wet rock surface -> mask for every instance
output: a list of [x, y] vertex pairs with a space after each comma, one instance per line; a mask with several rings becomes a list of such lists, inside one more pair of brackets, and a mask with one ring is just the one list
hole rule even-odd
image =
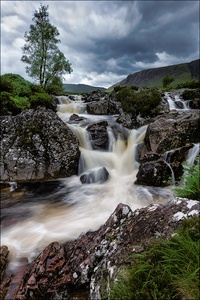
[[66, 177], [77, 174], [79, 156], [80, 156], [78, 144], [78, 141], [75, 135], [68, 127], [52, 110], [48, 110], [44, 108], [34, 109], [24, 111], [18, 115], [12, 117], [8, 116], [1, 118], [1, 136], [2, 150], [1, 173], [1, 180], [4, 181], [19, 181], [17, 182], [34, 181], [52, 179], [60, 177]]
[[[130, 254], [137, 253], [143, 251], [144, 247], [151, 244], [152, 239], [159, 237], [170, 237], [173, 232], [178, 228], [181, 220], [199, 213], [199, 202], [185, 199], [174, 199], [165, 205], [157, 204], [152, 204], [146, 207], [132, 211], [128, 205], [119, 204], [104, 225], [103, 225], [96, 231], [84, 233], [77, 239], [61, 245], [57, 242], [53, 242], [48, 246], [29, 264], [22, 264], [15, 273], [4, 276], [1, 287], [2, 289], [2, 299], [7, 299], [11, 300], [20, 299], [51, 299], [100, 299], [100, 294], [110, 281], [115, 279], [117, 275], [117, 269], [131, 260]], [[3, 245], [5, 254], [7, 258], [7, 250]]]
[[175, 111], [156, 117], [152, 123], [148, 126], [144, 140], [145, 141], [138, 146], [138, 160], [140, 164], [139, 170], [137, 176], [136, 184], [140, 184], [156, 186], [163, 186], [167, 185], [173, 172], [175, 180], [179, 180], [183, 172], [182, 162], [186, 160], [189, 149], [192, 148], [194, 143], [200, 143], [200, 138], [199, 134], [200, 126], [199, 110], [190, 110], [179, 113]]
[[82, 174], [80, 177], [81, 182], [84, 183], [103, 183], [108, 180], [109, 176], [109, 174], [106, 168], [104, 167], [100, 168], [94, 170], [91, 170], [86, 173]]
[[109, 140], [107, 129], [108, 123], [107, 121], [100, 121], [102, 122], [94, 123], [92, 124], [87, 127], [87, 131], [89, 132], [90, 136], [91, 145], [94, 150], [108, 150]]

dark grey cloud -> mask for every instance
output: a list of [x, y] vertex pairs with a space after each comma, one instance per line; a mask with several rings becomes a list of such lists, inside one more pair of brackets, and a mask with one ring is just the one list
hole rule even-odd
[[[107, 87], [123, 79], [129, 74], [143, 69], [191, 61], [199, 57], [199, 1], [175, 1], [43, 1], [43, 4], [49, 5], [50, 22], [59, 29], [61, 43], [59, 47], [72, 64], [73, 73], [65, 76], [67, 83], [83, 83]], [[22, 54], [21, 49], [24, 43], [24, 33], [29, 30], [34, 11], [39, 8], [41, 1], [1, 1], [1, 30], [2, 44], [1, 48], [2, 60], [2, 73], [18, 73], [28, 79], [25, 70], [25, 66], [20, 60]]]

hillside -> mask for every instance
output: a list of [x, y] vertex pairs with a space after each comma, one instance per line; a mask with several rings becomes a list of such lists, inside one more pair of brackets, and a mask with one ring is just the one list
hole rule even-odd
[[174, 77], [176, 79], [173, 83], [173, 85], [179, 84], [180, 83], [184, 83], [191, 80], [199, 79], [199, 64], [200, 60], [199, 59], [188, 63], [186, 63], [168, 66], [164, 67], [148, 69], [137, 72], [133, 74], [128, 75], [125, 79], [120, 82], [117, 83], [108, 89], [108, 91], [111, 91], [114, 87], [115, 86], [119, 85], [120, 86], [129, 86], [150, 87], [154, 86], [161, 87], [162, 85], [162, 78], [167, 74]]
[[82, 84], [63, 84], [63, 87], [65, 92], [76, 93], [87, 93], [87, 92], [89, 93], [94, 91], [99, 90], [103, 92], [106, 90], [106, 89], [102, 87], [98, 87]]

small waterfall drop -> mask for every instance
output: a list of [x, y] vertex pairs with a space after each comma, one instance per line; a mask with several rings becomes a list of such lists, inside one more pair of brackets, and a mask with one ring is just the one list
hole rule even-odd
[[[15, 208], [19, 214], [23, 212], [24, 220], [23, 218], [13, 225], [6, 227], [2, 233], [2, 243], [8, 246], [14, 262], [26, 256], [30, 261], [52, 241], [64, 242], [76, 238], [83, 232], [90, 230], [97, 230], [108, 218], [120, 202], [129, 205], [132, 210], [143, 207], [151, 203], [165, 203], [173, 198], [171, 191], [165, 188], [158, 188], [139, 186], [134, 185], [139, 164], [136, 160], [137, 145], [143, 141], [146, 130], [146, 126], [136, 129], [129, 130], [116, 123], [114, 116], [91, 115], [87, 114], [86, 105], [82, 100], [80, 95], [73, 100], [66, 96], [58, 97], [59, 102], [57, 114], [70, 128], [76, 135], [79, 141], [81, 156], [79, 163], [79, 175], [66, 178], [56, 180], [59, 188], [56, 190], [43, 196], [39, 194], [35, 194], [24, 199], [24, 203]], [[109, 138], [108, 150], [93, 150], [90, 141], [87, 129], [88, 125], [105, 119], [108, 123], [107, 129]], [[109, 175], [108, 180], [103, 183], [96, 182], [82, 183], [80, 178], [83, 174], [91, 172], [101, 180], [104, 176], [100, 172], [106, 169]], [[70, 118], [71, 114], [78, 114], [79, 122], [72, 122]]]
[[173, 150], [171, 151], [166, 151], [164, 157], [164, 162], [166, 163], [170, 170], [171, 171], [172, 185], [175, 186], [175, 177], [174, 172], [170, 164], [170, 154]]
[[189, 106], [189, 101], [184, 101], [177, 95], [174, 96], [174, 100], [173, 98], [170, 94], [169, 92], [165, 92], [164, 100], [165, 98], [167, 102], [169, 107], [169, 110], [175, 110], [180, 112], [182, 111], [186, 111], [190, 109]]
[[200, 143], [196, 143], [188, 152], [187, 159], [187, 163], [192, 164], [194, 164], [196, 158], [200, 153]]

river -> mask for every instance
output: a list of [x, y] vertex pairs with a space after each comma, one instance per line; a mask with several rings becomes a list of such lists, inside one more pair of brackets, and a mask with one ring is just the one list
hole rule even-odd
[[[2, 229], [1, 242], [9, 248], [11, 256], [11, 261], [10, 268], [15, 268], [17, 263], [19, 265], [21, 260], [26, 259], [30, 262], [34, 258], [50, 243], [54, 241], [62, 242], [77, 238], [80, 234], [89, 230], [96, 230], [106, 221], [119, 203], [123, 203], [128, 205], [134, 210], [145, 206], [151, 203], [165, 203], [170, 200], [173, 196], [170, 188], [157, 188], [141, 186], [134, 184], [139, 165], [136, 159], [136, 153], [137, 145], [142, 142], [145, 134], [146, 128], [145, 126], [138, 129], [129, 130], [116, 123], [116, 116], [102, 116], [90, 115], [86, 113], [86, 104], [82, 101], [81, 96], [75, 96], [75, 101], [71, 100], [66, 96], [60, 96], [57, 114], [75, 133], [79, 141], [81, 156], [79, 163], [79, 175], [66, 178], [62, 178], [44, 183], [38, 184], [34, 184], [26, 190], [18, 188], [13, 184], [13, 193], [5, 189], [2, 194]], [[101, 151], [92, 149], [89, 138], [89, 134], [86, 128], [89, 124], [106, 119], [108, 123], [109, 145], [108, 150]], [[97, 182], [82, 184], [80, 180], [80, 175], [93, 171]], [[101, 183], [102, 175], [98, 179], [99, 174], [98, 170], [103, 167], [107, 168], [109, 175], [108, 181]], [[69, 121], [70, 116], [74, 113], [84, 118], [82, 121], [76, 124]]]

